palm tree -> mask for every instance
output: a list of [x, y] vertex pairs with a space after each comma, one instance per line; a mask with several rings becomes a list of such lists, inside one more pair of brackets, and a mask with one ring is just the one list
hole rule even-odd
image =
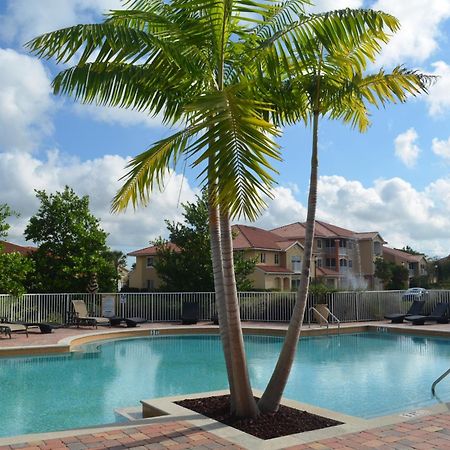
[[130, 161], [123, 185], [113, 201], [113, 211], [124, 210], [130, 202], [135, 208], [139, 203], [146, 204], [153, 187], [162, 185], [168, 167], [187, 157], [200, 172], [201, 183], [208, 188], [212, 257], [221, 333], [234, 412], [237, 416], [256, 417], [258, 410], [252, 395], [245, 358], [233, 268], [230, 220], [239, 215], [253, 220], [264, 206], [263, 195], [269, 195], [274, 181], [271, 160], [280, 158], [279, 150], [274, 140], [279, 133], [269, 115], [278, 109], [273, 100], [257, 95], [262, 73], [269, 75], [282, 94], [296, 58], [305, 42], [311, 44], [315, 37], [325, 49], [341, 43], [360, 42], [362, 31], [370, 29], [384, 37], [392, 22], [392, 17], [382, 13], [346, 10], [337, 14], [308, 15], [303, 12], [303, 0], [255, 3], [244, 0], [174, 0], [170, 2], [159, 0], [129, 0], [128, 10], [112, 11], [102, 24], [80, 25], [45, 34], [31, 41], [27, 46], [39, 56], [46, 58], [55, 57], [58, 62], [70, 62], [77, 57], [77, 64], [59, 73], [53, 83], [55, 93], [71, 95], [82, 102], [129, 108], [155, 115], [160, 113], [166, 125], [177, 125], [177, 131], [169, 137], [155, 143], [146, 151]]
[[[312, 256], [317, 198], [318, 164], [318, 134], [320, 118], [340, 119], [363, 132], [370, 126], [368, 105], [379, 108], [389, 102], [405, 102], [409, 96], [425, 93], [433, 78], [412, 70], [397, 66], [390, 74], [382, 70], [370, 75], [365, 73], [367, 61], [374, 62], [376, 55], [381, 50], [380, 43], [385, 38], [369, 29], [361, 37], [360, 41], [341, 43], [327, 48], [318, 41], [301, 48], [308, 48], [307, 52], [299, 54], [291, 73], [296, 73], [295, 78], [285, 81], [286, 94], [290, 91], [291, 95], [284, 96], [290, 103], [281, 106], [274, 118], [275, 122], [290, 123], [301, 120], [312, 126], [312, 142], [311, 165], [303, 264], [296, 302], [281, 352], [272, 376], [258, 404], [261, 411], [272, 412], [277, 411], [293, 363], [304, 316], [308, 292]], [[397, 27], [395, 21], [391, 26], [394, 31]], [[299, 105], [294, 104], [299, 100]]]
[[278, 133], [276, 127], [261, 116], [268, 106], [250, 97], [246, 81], [240, 79], [242, 59], [236, 42], [247, 19], [239, 18], [239, 11], [248, 8], [244, 3], [224, 1], [213, 2], [179, 1], [172, 2], [138, 0], [130, 2], [130, 9], [111, 12], [103, 24], [79, 25], [40, 36], [29, 43], [30, 49], [43, 58], [56, 57], [57, 61], [68, 61], [81, 51], [77, 64], [57, 75], [53, 84], [56, 93], [68, 94], [84, 102], [132, 108], [152, 114], [161, 113], [165, 124], [179, 126], [179, 131], [153, 145], [130, 162], [124, 184], [112, 203], [114, 211], [124, 209], [130, 201], [135, 207], [138, 202], [146, 203], [153, 185], [162, 185], [167, 168], [181, 158], [190, 157], [193, 165], [201, 169], [202, 183], [208, 185], [209, 191], [213, 261], [219, 300], [219, 317], [235, 411], [238, 416], [256, 416], [257, 410], [248, 378], [234, 277], [231, 243], [230, 217], [240, 215], [254, 219], [263, 206], [262, 194], [269, 194], [273, 182], [270, 159], [279, 159], [279, 150], [273, 139]]

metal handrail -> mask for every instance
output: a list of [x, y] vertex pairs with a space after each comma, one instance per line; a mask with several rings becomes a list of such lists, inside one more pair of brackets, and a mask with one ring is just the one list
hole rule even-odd
[[435, 394], [435, 388], [437, 384], [441, 381], [447, 376], [450, 374], [450, 369], [449, 369], [446, 371], [435, 380], [432, 385], [431, 390], [434, 397]]
[[[310, 311], [312, 310], [316, 312], [326, 323], [327, 327], [327, 331], [329, 331], [329, 323], [328, 319], [323, 316], [314, 306], [313, 306], [309, 308], [308, 313], [312, 312]], [[340, 332], [340, 320], [329, 310], [328, 309], [329, 316], [330, 316], [337, 322], [338, 326], [338, 335]], [[311, 322], [310, 315], [309, 313], [309, 327], [311, 326]]]

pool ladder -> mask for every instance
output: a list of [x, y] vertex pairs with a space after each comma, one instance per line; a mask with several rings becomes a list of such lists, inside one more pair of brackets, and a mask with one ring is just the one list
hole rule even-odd
[[[311, 325], [311, 317], [310, 312], [312, 311], [316, 312], [317, 315], [321, 317], [326, 324], [327, 328], [327, 332], [329, 332], [329, 323], [328, 319], [323, 316], [314, 306], [310, 307], [308, 311], [309, 319], [308, 318], [309, 328]], [[338, 325], [338, 334], [340, 334], [340, 320], [329, 310], [328, 309], [328, 314], [333, 318]], [[450, 368], [449, 371], [450, 373]]]
[[435, 380], [432, 385], [431, 390], [434, 397], [435, 395], [435, 388], [437, 384], [450, 374], [450, 369], [449, 369], [446, 371]]

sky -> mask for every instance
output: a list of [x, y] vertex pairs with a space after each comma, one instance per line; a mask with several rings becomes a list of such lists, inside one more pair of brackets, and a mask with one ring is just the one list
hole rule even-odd
[[[52, 78], [64, 67], [52, 61], [43, 61], [28, 53], [23, 44], [39, 34], [80, 23], [100, 22], [104, 11], [121, 8], [121, 0], [0, 0], [0, 203], [6, 203], [21, 216], [12, 220], [8, 240], [20, 244], [33, 245], [24, 239], [23, 232], [31, 216], [37, 212], [39, 205], [35, 193], [36, 189], [49, 193], [63, 190], [65, 185], [72, 187], [78, 195], [89, 195], [91, 211], [100, 219], [102, 228], [109, 233], [108, 244], [114, 249], [126, 252], [145, 247], [160, 235], [167, 236], [164, 220], [182, 220], [182, 202], [194, 200], [199, 191], [198, 173], [182, 166], [167, 174], [164, 192], [154, 192], [148, 207], [120, 214], [110, 214], [111, 201], [119, 187], [127, 161], [170, 133], [157, 119], [138, 112], [75, 103], [68, 97], [54, 96], [51, 87]], [[383, 50], [372, 70], [403, 65], [439, 77], [429, 93], [400, 105], [387, 105], [385, 109], [372, 111], [372, 127], [364, 135], [341, 123], [322, 121], [319, 139], [319, 194], [317, 218], [354, 231], [378, 231], [390, 246], [400, 248], [407, 245], [430, 256], [447, 256], [450, 249], [450, 0], [415, 0], [403, 1], [381, 0], [317, 0], [312, 10], [322, 11], [347, 7], [383, 10], [397, 17], [403, 26]], [[274, 165], [279, 172], [271, 201], [254, 225], [268, 229], [305, 219], [308, 187], [311, 132], [302, 125], [284, 129], [280, 142], [284, 161]]]

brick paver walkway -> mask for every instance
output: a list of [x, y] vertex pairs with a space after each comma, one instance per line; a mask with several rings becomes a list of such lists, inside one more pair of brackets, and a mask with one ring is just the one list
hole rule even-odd
[[[197, 450], [220, 449], [239, 449], [243, 448], [185, 422], [178, 422], [174, 421], [96, 433], [28, 443], [0, 446], [0, 450], [22, 449], [27, 450], [63, 450], [105, 449], [120, 450], [131, 448], [141, 450], [148, 449], [168, 449], [172, 450], [187, 449]], [[289, 450], [363, 450], [372, 449], [383, 450], [387, 449], [406, 450], [410, 449], [425, 450], [450, 450], [450, 412], [414, 419], [403, 423], [364, 431], [290, 447]]]
[[323, 450], [351, 450], [374, 449], [381, 450], [388, 449], [405, 450], [410, 449], [429, 450], [433, 449], [446, 450], [450, 450], [450, 413], [444, 413], [414, 419], [409, 421], [394, 425], [386, 426], [361, 432], [344, 435], [330, 439], [326, 439], [307, 444], [289, 447], [289, 450], [302, 450], [306, 449]]
[[27, 450], [58, 450], [67, 449], [71, 450], [98, 449], [104, 449], [108, 448], [112, 450], [133, 449], [166, 449], [175, 450], [188, 449], [197, 450], [220, 449], [241, 449], [241, 447], [232, 444], [212, 434], [184, 422], [170, 422], [123, 429], [55, 439], [4, 446], [0, 446], [0, 450], [22, 449]]

